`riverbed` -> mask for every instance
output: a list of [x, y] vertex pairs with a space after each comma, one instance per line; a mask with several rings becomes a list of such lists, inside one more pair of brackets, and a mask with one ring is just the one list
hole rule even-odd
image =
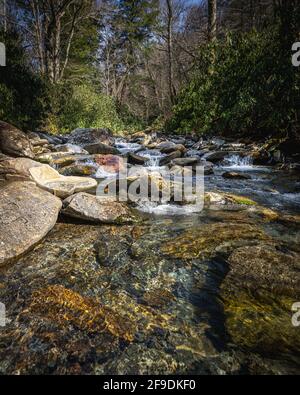
[[[300, 251], [300, 224], [299, 220], [300, 188], [299, 175], [266, 166], [255, 166], [235, 158], [228, 158], [227, 162], [215, 167], [214, 175], [205, 176], [205, 190], [225, 192], [244, 196], [254, 200], [261, 206], [280, 213], [280, 220], [262, 217], [248, 209], [206, 208], [200, 212], [182, 212], [182, 207], [171, 204], [141, 206], [136, 209], [142, 219], [139, 223], [121, 226], [103, 225], [92, 225], [61, 219], [44, 240], [15, 264], [0, 270], [0, 300], [6, 305], [7, 325], [0, 332], [0, 372], [12, 374], [277, 374], [300, 372], [300, 328], [292, 325], [292, 305], [296, 302], [298, 293], [275, 287], [252, 287], [229, 276], [229, 257], [238, 248], [268, 248], [297, 261]], [[226, 180], [221, 175], [229, 169], [252, 176], [246, 180]], [[148, 167], [158, 168], [158, 156], [154, 155]], [[136, 150], [137, 146], [128, 146], [122, 148]], [[299, 266], [294, 269], [299, 277]]]

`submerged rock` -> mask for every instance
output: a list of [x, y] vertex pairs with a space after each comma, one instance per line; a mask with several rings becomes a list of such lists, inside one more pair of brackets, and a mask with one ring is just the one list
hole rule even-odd
[[222, 177], [226, 179], [237, 179], [246, 180], [251, 179], [251, 176], [245, 174], [234, 172], [226, 172], [222, 174]]
[[174, 258], [183, 259], [192, 259], [199, 258], [203, 259], [221, 254], [226, 254], [240, 246], [256, 243], [259, 240], [267, 240], [268, 238], [266, 234], [258, 227], [254, 225], [245, 223], [215, 223], [213, 224], [206, 224], [198, 228], [194, 228], [169, 241], [161, 248], [162, 252]]
[[31, 182], [14, 182], [0, 190], [0, 265], [7, 263], [26, 252], [43, 238], [52, 228], [55, 225], [61, 205], [61, 200], [37, 187]]
[[11, 156], [18, 157], [23, 157], [34, 158], [33, 148], [29, 139], [26, 134], [21, 131], [15, 127], [5, 122], [0, 121], [0, 150], [4, 153]]
[[32, 168], [29, 171], [33, 179], [37, 185], [46, 190], [53, 193], [58, 197], [65, 198], [75, 193], [90, 190], [97, 186], [97, 181], [91, 178], [83, 177], [71, 177], [63, 176], [56, 171], [48, 165], [44, 165], [44, 166]]
[[[285, 362], [275, 370], [276, 374], [281, 371], [299, 371], [299, 365], [295, 364], [298, 368], [293, 367], [293, 360], [296, 361], [296, 355], [300, 353], [300, 337], [299, 328], [292, 327], [291, 318], [291, 307], [294, 303], [294, 299], [285, 297], [275, 298], [270, 294], [265, 294], [262, 292], [258, 295], [253, 296], [252, 292], [247, 292], [243, 287], [239, 290], [231, 288], [226, 290], [222, 286], [221, 295], [226, 319], [225, 326], [232, 343], [237, 347], [241, 347], [250, 354], [254, 352], [269, 360], [276, 359], [281, 355], [287, 356], [288, 354], [293, 353], [295, 358], [288, 356], [290, 364]], [[252, 367], [254, 361], [251, 361]]]
[[113, 335], [128, 341], [133, 341], [135, 330], [134, 324], [129, 321], [123, 320], [108, 307], [100, 304], [96, 299], [85, 297], [76, 292], [59, 285], [54, 285], [34, 292], [28, 310], [33, 314], [38, 314], [51, 321], [55, 321], [59, 325], [63, 326], [71, 324], [81, 330], [93, 333], [108, 331]]
[[254, 246], [247, 246], [236, 249], [230, 256], [228, 260], [229, 268], [229, 272], [224, 283], [224, 287], [234, 284], [234, 287], [239, 286], [244, 289], [248, 289], [252, 292], [265, 290], [273, 294], [281, 294], [290, 296], [296, 298], [300, 297], [300, 254], [293, 252], [281, 251], [280, 248], [270, 244], [261, 244]]
[[92, 222], [103, 223], [115, 223], [119, 224], [133, 222], [134, 217], [130, 209], [125, 204], [111, 200], [95, 196], [85, 193], [78, 193], [64, 200], [62, 213], [68, 216]]

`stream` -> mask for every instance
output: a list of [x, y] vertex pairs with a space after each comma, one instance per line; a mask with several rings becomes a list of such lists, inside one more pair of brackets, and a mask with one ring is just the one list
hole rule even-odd
[[[282, 255], [300, 256], [300, 227], [299, 223], [300, 185], [299, 174], [283, 172], [272, 167], [254, 166], [249, 158], [230, 156], [214, 168], [214, 174], [205, 176], [205, 191], [219, 191], [248, 197], [266, 208], [280, 212], [283, 219], [279, 221], [269, 221], [248, 210], [227, 209], [223, 207], [196, 212], [175, 204], [141, 203], [135, 208], [143, 220], [139, 223], [121, 226], [109, 225], [92, 225], [61, 219], [43, 241], [13, 265], [0, 270], [0, 299], [6, 306], [9, 323], [0, 333], [0, 372], [12, 374], [289, 374], [300, 373], [300, 328], [292, 325], [292, 304], [300, 300], [291, 292], [269, 287], [253, 289], [229, 277], [229, 258], [236, 248], [269, 244]], [[140, 145], [119, 140], [116, 145], [123, 155], [131, 151], [149, 159], [145, 166], [151, 171], [159, 170], [160, 151], [142, 150]], [[235, 171], [251, 176], [250, 180], [223, 179], [222, 174], [226, 171]], [[300, 273], [299, 265], [295, 270], [296, 275]]]

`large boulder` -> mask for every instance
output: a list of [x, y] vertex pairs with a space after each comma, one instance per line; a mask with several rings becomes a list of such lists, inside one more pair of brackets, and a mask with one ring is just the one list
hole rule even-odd
[[214, 163], [219, 162], [223, 160], [228, 156], [233, 155], [239, 155], [240, 153], [241, 152], [233, 151], [225, 151], [219, 150], [221, 151], [214, 151], [206, 153], [203, 157], [203, 159]]
[[177, 144], [173, 142], [169, 141], [166, 141], [161, 143], [156, 146], [156, 149], [160, 150], [161, 152], [167, 154], [171, 153], [175, 151], [179, 151], [183, 152], [183, 153], [187, 151], [184, 145], [182, 144]]
[[76, 144], [82, 146], [89, 144], [99, 143], [103, 143], [109, 145], [113, 144], [114, 142], [113, 136], [111, 131], [109, 129], [89, 128], [78, 128], [71, 132], [71, 133], [68, 139], [68, 142], [72, 144]]
[[177, 158], [180, 158], [182, 156], [182, 152], [180, 151], [175, 151], [161, 158], [159, 162], [159, 165], [162, 166], [169, 164], [172, 161]]
[[100, 143], [95, 143], [84, 145], [84, 150], [88, 152], [90, 154], [110, 154], [117, 155], [120, 153], [117, 148], [111, 146], [107, 144], [99, 142]]
[[172, 164], [180, 166], [192, 166], [197, 164], [198, 162], [199, 164], [199, 158], [197, 157], [192, 157], [188, 158], [174, 158], [176, 159], [172, 160]]
[[87, 151], [78, 145], [74, 144], [72, 144], [66, 143], [68, 144], [59, 145], [55, 147], [56, 151], [70, 154], [70, 155], [75, 154], [87, 155], [88, 153]]
[[83, 177], [71, 177], [64, 176], [60, 174], [55, 170], [47, 165], [45, 165], [40, 167], [36, 167], [29, 169], [31, 176], [38, 186], [52, 193], [61, 198], [65, 198], [77, 192], [87, 191], [97, 187], [97, 181], [91, 178]]
[[62, 205], [60, 199], [37, 187], [31, 182], [13, 182], [0, 190], [0, 265], [3, 265], [17, 258], [39, 242], [52, 228], [55, 224]]
[[128, 161], [129, 164], [136, 165], [145, 165], [149, 160], [149, 158], [138, 155], [134, 153], [130, 152], [127, 157]]
[[95, 196], [85, 193], [78, 193], [64, 200], [62, 213], [67, 216], [91, 222], [102, 223], [114, 223], [118, 224], [132, 222], [134, 218], [129, 208], [123, 203], [118, 202], [105, 198]]
[[21, 131], [15, 127], [5, 122], [0, 121], [0, 150], [4, 153], [11, 156], [16, 157], [25, 157], [32, 158], [34, 157], [33, 148], [28, 137]]
[[55, 145], [59, 145], [67, 143], [67, 137], [65, 136], [60, 136], [54, 135], [44, 132], [38, 132], [37, 134], [40, 138], [45, 139], [50, 143], [48, 144]]
[[0, 179], [8, 181], [20, 181], [31, 180], [31, 175], [29, 171], [30, 168], [43, 166], [41, 163], [33, 161], [32, 159], [26, 158], [12, 158], [8, 157], [3, 160], [0, 160]]

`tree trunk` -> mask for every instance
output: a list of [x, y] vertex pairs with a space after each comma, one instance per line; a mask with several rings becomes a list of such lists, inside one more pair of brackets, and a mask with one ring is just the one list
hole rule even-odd
[[173, 11], [173, 7], [172, 0], [166, 0], [167, 10], [167, 42], [168, 64], [168, 74], [169, 92], [171, 104], [174, 104], [176, 93], [174, 85], [174, 81], [173, 60], [173, 17], [174, 19]]
[[217, 35], [217, 0], [208, 0], [208, 36], [209, 42], [211, 42], [215, 40]]

